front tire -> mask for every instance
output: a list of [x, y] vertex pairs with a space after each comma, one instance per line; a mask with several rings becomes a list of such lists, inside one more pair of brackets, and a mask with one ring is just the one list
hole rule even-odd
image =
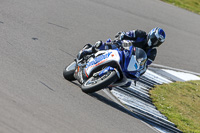
[[63, 71], [63, 77], [67, 80], [71, 81], [76, 80], [74, 77], [75, 68], [76, 64], [75, 60], [74, 63], [73, 61], [70, 65], [66, 66], [64, 70]]
[[118, 76], [116, 72], [114, 71], [109, 71], [109, 72], [101, 77], [97, 78], [92, 76], [93, 77], [90, 77], [87, 81], [82, 84], [81, 88], [83, 92], [88, 93], [92, 93], [100, 90], [107, 87], [118, 80]]

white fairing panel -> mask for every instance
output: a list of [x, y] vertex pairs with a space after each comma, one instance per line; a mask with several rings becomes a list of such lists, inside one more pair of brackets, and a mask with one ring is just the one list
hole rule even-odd
[[102, 50], [98, 52], [95, 55], [96, 58], [91, 58], [87, 64], [86, 67], [85, 71], [86, 75], [89, 75], [92, 71], [93, 69], [94, 71], [94, 68], [107, 63], [113, 61], [117, 62], [119, 65], [120, 59], [120, 58], [117, 50]]

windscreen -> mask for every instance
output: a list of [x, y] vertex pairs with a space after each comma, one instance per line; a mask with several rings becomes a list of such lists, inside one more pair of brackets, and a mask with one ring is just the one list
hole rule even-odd
[[130, 61], [127, 68], [128, 71], [136, 71], [142, 69], [143, 69], [147, 59], [147, 56], [144, 50], [143, 49], [134, 47], [132, 51], [132, 54], [130, 58]]

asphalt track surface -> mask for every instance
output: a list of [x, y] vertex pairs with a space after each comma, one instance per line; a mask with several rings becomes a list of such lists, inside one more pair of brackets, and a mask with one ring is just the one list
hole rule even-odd
[[165, 44], [158, 48], [158, 54], [155, 63], [196, 72], [200, 72], [199, 67], [200, 63], [199, 56], [200, 29], [199, 24], [200, 20], [200, 16], [157, 0], [81, 0], [17, 0], [0, 0], [0, 100], [0, 132], [3, 133], [37, 133], [53, 133], [57, 132], [62, 133], [70, 132], [77, 133], [81, 132], [89, 133], [112, 132], [123, 133], [128, 132], [146, 133], [157, 132], [150, 127], [139, 120], [131, 116], [122, 108], [107, 98], [104, 93], [100, 92], [89, 95], [82, 92], [76, 82], [72, 83], [63, 79], [62, 75], [62, 71], [67, 64], [71, 62], [83, 45], [87, 43], [93, 43], [98, 40], [104, 41], [108, 38], [112, 39], [117, 32], [123, 30], [140, 29], [148, 31], [157, 26], [161, 27], [165, 30], [167, 35]]

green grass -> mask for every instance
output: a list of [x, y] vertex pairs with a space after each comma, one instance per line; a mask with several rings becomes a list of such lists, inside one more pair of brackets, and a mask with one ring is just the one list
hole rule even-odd
[[200, 14], [200, 0], [160, 0], [162, 1], [173, 4], [176, 6], [186, 9], [195, 13]]
[[200, 133], [200, 81], [190, 81], [188, 82], [176, 82], [174, 83], [155, 86], [150, 92], [151, 97], [154, 104], [161, 113], [168, 117], [169, 121], [173, 122], [177, 127], [179, 129], [184, 132], [190, 133]]

